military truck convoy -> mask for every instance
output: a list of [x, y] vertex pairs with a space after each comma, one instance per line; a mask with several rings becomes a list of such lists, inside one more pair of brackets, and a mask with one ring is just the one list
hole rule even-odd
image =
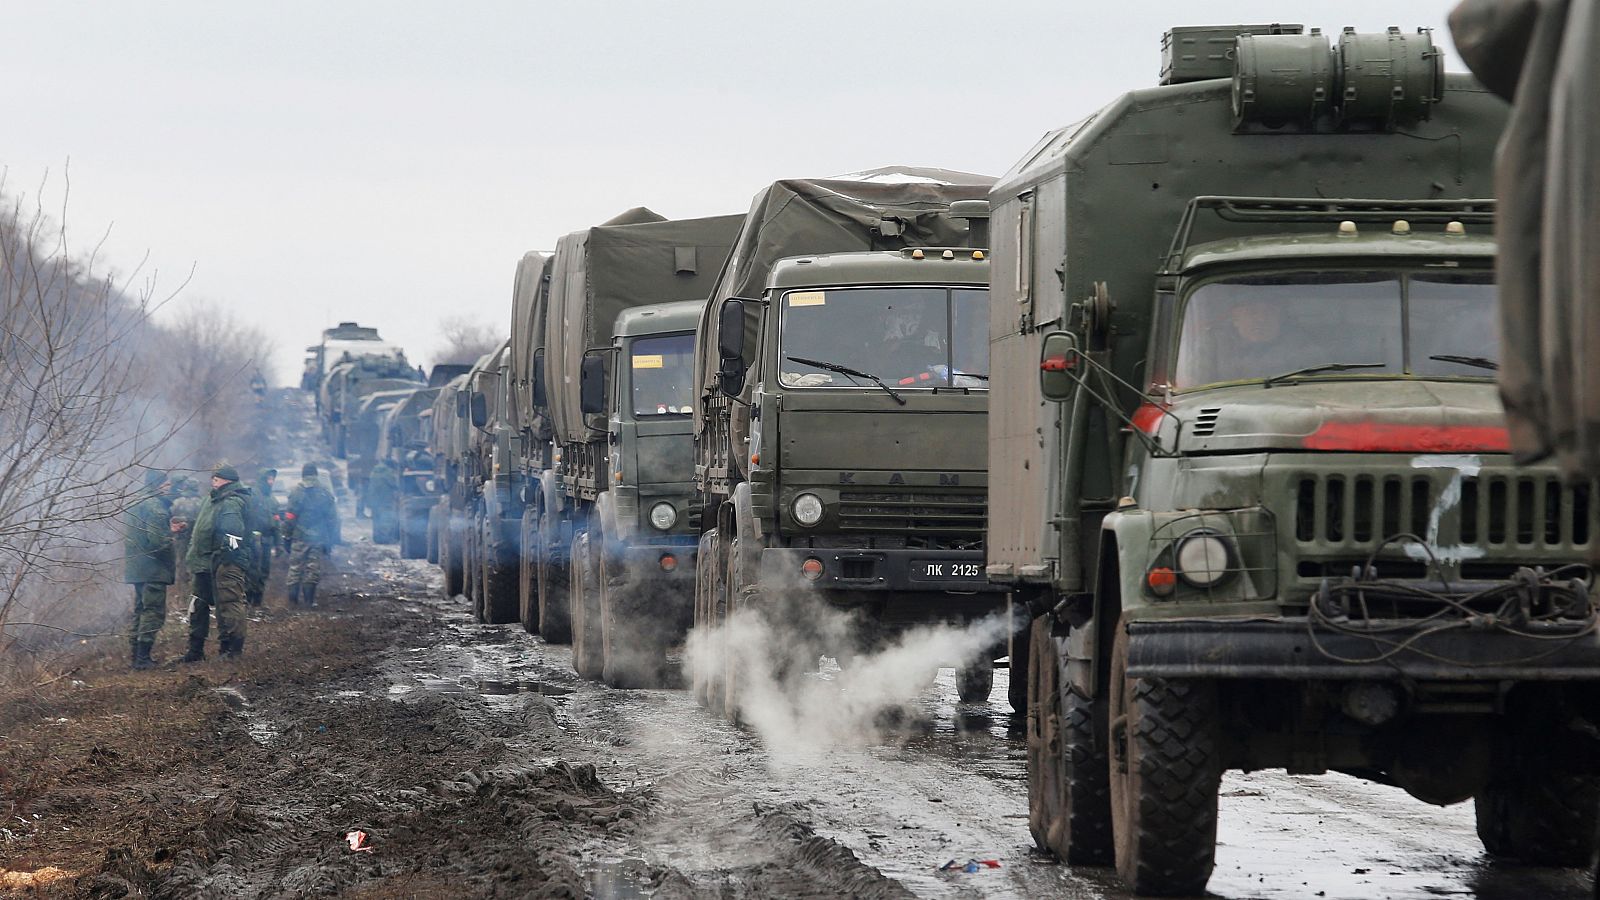
[[[1230, 768], [1345, 773], [1399, 787], [1432, 804], [1473, 800], [1487, 851], [1540, 864], [1584, 864], [1596, 838], [1600, 645], [1589, 554], [1600, 529], [1593, 484], [1564, 482], [1553, 468], [1513, 466], [1495, 384], [1493, 158], [1507, 107], [1466, 76], [1448, 75], [1429, 33], [1327, 34], [1293, 25], [1176, 28], [1164, 36], [1160, 84], [1121, 95], [1088, 119], [1050, 132], [1001, 179], [912, 167], [776, 182], [757, 193], [747, 215], [671, 221], [637, 208], [517, 262], [506, 344], [431, 388], [359, 395], [387, 411], [376, 453], [402, 459], [401, 545], [441, 565], [445, 596], [467, 595], [480, 621], [521, 624], [551, 643], [572, 643], [576, 670], [623, 687], [673, 686], [687, 630], [699, 634], [687, 681], [701, 704], [738, 719], [752, 678], [794, 679], [830, 655], [847, 667], [910, 625], [981, 623], [995, 642], [955, 661], [962, 701], [987, 699], [996, 661], [1010, 665], [1010, 703], [1027, 718], [1030, 828], [1038, 845], [1072, 864], [1111, 865], [1141, 895], [1201, 894], [1213, 869], [1220, 776]], [[753, 616], [782, 636], [778, 649], [741, 647], [725, 624]], [[324, 403], [353, 410], [333, 387]]]

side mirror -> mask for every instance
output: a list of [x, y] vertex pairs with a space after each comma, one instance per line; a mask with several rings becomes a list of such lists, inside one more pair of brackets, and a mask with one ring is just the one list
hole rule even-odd
[[580, 371], [580, 411], [584, 414], [604, 414], [606, 410], [606, 351], [589, 351], [583, 358]]
[[548, 405], [545, 376], [545, 352], [542, 348], [535, 352], [533, 360], [531, 392], [534, 405], [542, 407]]
[[724, 361], [742, 359], [745, 347], [745, 322], [744, 301], [739, 298], [726, 298], [719, 311], [718, 342], [719, 357]]
[[487, 397], [482, 391], [475, 391], [471, 394], [470, 403], [470, 412], [472, 425], [476, 428], [482, 429], [488, 424]]
[[1077, 341], [1074, 335], [1066, 332], [1052, 332], [1045, 336], [1042, 344], [1040, 366], [1040, 387], [1042, 396], [1049, 401], [1061, 402], [1071, 399], [1078, 382], [1078, 369], [1081, 364], [1079, 357]]
[[746, 370], [740, 357], [722, 358], [718, 372], [718, 388], [720, 392], [729, 397], [738, 397], [742, 391], [745, 382]]

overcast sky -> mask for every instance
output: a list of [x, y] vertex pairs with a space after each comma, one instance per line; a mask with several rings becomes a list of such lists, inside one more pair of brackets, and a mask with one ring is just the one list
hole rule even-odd
[[1047, 130], [1080, 118], [1123, 90], [1156, 83], [1161, 32], [1171, 25], [1283, 21], [1336, 30], [1429, 27], [1448, 46], [1444, 18], [1455, 0], [1239, 0], [1054, 0], [970, 2], [564, 0], [560, 2], [68, 2], [6, 3], [0, 116], [8, 191], [33, 193], [46, 175], [46, 201], [59, 204], [63, 165], [71, 159], [70, 221], [80, 241], [112, 225], [106, 254], [115, 266], [129, 268], [147, 253], [169, 286], [195, 265], [184, 300], [224, 305], [273, 337], [278, 380], [296, 378], [303, 348], [339, 318], [377, 326], [421, 363], [430, 361], [441, 317], [466, 313], [508, 331], [512, 269], [520, 255], [638, 204], [675, 218], [745, 211], [758, 188], [782, 177], [817, 177], [901, 162], [1001, 175]]

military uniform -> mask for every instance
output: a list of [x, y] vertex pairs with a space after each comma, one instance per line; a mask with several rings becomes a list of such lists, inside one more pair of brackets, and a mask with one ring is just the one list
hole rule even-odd
[[291, 491], [284, 515], [285, 543], [290, 549], [287, 591], [291, 603], [305, 602], [309, 606], [315, 606], [315, 597], [324, 561], [339, 535], [338, 511], [332, 494], [318, 479], [316, 466], [309, 464], [304, 468], [302, 482]]
[[396, 502], [399, 489], [398, 475], [387, 459], [381, 459], [372, 469], [368, 479], [366, 498], [372, 518], [373, 543], [395, 543], [398, 539]]
[[153, 666], [149, 651], [166, 618], [167, 589], [174, 582], [175, 558], [170, 504], [164, 495], [168, 476], [158, 470], [146, 473], [143, 498], [126, 512], [124, 519], [124, 582], [133, 585], [134, 603], [129, 635], [131, 663], [136, 670]]
[[215, 477], [227, 479], [227, 483], [213, 489], [203, 502], [193, 525], [186, 564], [194, 575], [196, 588], [190, 600], [190, 640], [185, 662], [204, 659], [204, 646], [209, 633], [209, 618], [214, 609], [217, 618], [220, 656], [234, 656], [242, 651], [245, 633], [247, 592], [252, 561], [249, 521], [250, 489], [238, 482], [238, 474], [231, 466], [217, 469]]
[[181, 476], [173, 481], [173, 499], [171, 505], [171, 518], [178, 530], [174, 532], [175, 556], [176, 562], [175, 581], [178, 597], [185, 600], [193, 591], [193, 577], [186, 564], [190, 536], [193, 524], [198, 514], [202, 500], [192, 479]]
[[273, 494], [272, 479], [277, 475], [275, 471], [269, 470], [253, 485], [249, 497], [250, 527], [252, 542], [252, 565], [249, 574], [249, 588], [247, 592], [247, 603], [251, 606], [262, 606], [264, 592], [271, 570], [271, 551], [280, 541], [279, 510], [277, 501]]

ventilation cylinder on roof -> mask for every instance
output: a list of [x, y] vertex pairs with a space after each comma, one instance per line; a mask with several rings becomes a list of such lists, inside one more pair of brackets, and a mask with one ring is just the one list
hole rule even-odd
[[1238, 36], [1232, 87], [1233, 112], [1236, 130], [1314, 129], [1327, 126], [1354, 130], [1387, 130], [1429, 119], [1432, 105], [1443, 99], [1443, 62], [1429, 32], [1423, 29], [1410, 36], [1393, 27], [1383, 34], [1361, 34], [1346, 28], [1335, 47], [1318, 30], [1305, 35], [1242, 35]]

